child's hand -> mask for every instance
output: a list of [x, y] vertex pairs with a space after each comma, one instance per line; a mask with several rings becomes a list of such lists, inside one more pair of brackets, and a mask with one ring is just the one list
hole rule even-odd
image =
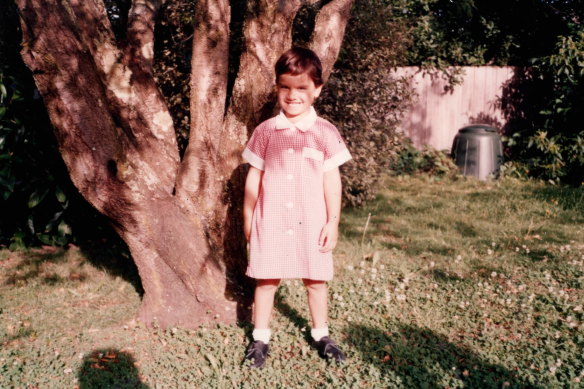
[[336, 246], [338, 239], [338, 223], [334, 222], [328, 222], [323, 228], [320, 235], [319, 240], [319, 244], [320, 248], [319, 251], [323, 253], [333, 250]]

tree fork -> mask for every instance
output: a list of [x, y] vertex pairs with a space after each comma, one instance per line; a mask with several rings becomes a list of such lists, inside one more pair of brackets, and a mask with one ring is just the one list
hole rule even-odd
[[[247, 169], [240, 156], [249, 134], [258, 123], [273, 113], [273, 64], [281, 53], [290, 47], [293, 20], [301, 5], [315, 1], [248, 0], [248, 12], [243, 29], [245, 45], [230, 102], [226, 108], [230, 10], [228, 0], [202, 0], [198, 2], [193, 47], [190, 144], [184, 159], [180, 162], [172, 118], [152, 74], [152, 56], [154, 19], [162, 0], [134, 0], [130, 9], [126, 47], [120, 48], [116, 43], [103, 3], [97, 0], [17, 0], [23, 33], [22, 57], [31, 70], [52, 122], [61, 153], [72, 180], [85, 199], [113, 221], [116, 229], [127, 244], [137, 265], [145, 292], [139, 316], [148, 324], [155, 320], [164, 327], [174, 325], [193, 327], [208, 321], [232, 322], [248, 317], [251, 289], [243, 275], [246, 265], [241, 213], [243, 189]], [[326, 78], [336, 58], [352, 0], [333, 0], [326, 3], [317, 19], [311, 45], [322, 57]]]

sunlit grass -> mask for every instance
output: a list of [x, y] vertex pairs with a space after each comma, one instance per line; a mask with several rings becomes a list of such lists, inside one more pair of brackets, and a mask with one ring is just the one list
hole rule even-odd
[[462, 179], [454, 181], [404, 177], [387, 179], [377, 200], [362, 209], [344, 211], [341, 242], [335, 253], [336, 275], [330, 286], [330, 324], [332, 335], [349, 355], [349, 364], [340, 368], [321, 360], [308, 344], [309, 318], [304, 288], [299, 280], [284, 281], [278, 293], [272, 327], [271, 355], [262, 371], [251, 371], [240, 366], [251, 328], [248, 324], [197, 329], [149, 329], [132, 319], [140, 303], [140, 295], [130, 282], [94, 267], [79, 249], [59, 250], [49, 248], [24, 252], [0, 251], [0, 343], [0, 387], [97, 387], [109, 384], [124, 387], [318, 387], [451, 387], [493, 388], [508, 387], [578, 387], [584, 379], [584, 363], [581, 356], [584, 345], [584, 198], [582, 189], [558, 188], [535, 182], [505, 181], [486, 183]]

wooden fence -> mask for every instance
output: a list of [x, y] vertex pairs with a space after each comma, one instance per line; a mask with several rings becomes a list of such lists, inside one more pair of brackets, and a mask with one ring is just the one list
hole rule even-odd
[[407, 76], [418, 97], [410, 109], [406, 112], [401, 124], [401, 130], [412, 139], [416, 147], [428, 145], [440, 150], [445, 149], [450, 150], [454, 137], [460, 128], [466, 125], [479, 123], [491, 125], [500, 129], [505, 125], [505, 119], [498, 105], [504, 84], [514, 76], [514, 67], [479, 66], [481, 67], [462, 67], [463, 73], [463, 82], [450, 90], [446, 88], [448, 84], [445, 80], [438, 76], [425, 73], [416, 67], [403, 67], [396, 69], [396, 76]]

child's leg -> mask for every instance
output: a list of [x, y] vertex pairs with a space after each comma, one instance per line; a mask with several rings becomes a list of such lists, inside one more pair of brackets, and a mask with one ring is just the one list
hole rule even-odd
[[[254, 340], [262, 340], [264, 343], [268, 343], [269, 339], [269, 325], [274, 303], [274, 297], [280, 281], [279, 279], [258, 279], [255, 290], [254, 296]], [[263, 339], [255, 339], [259, 335]]]
[[338, 363], [343, 362], [346, 358], [345, 354], [341, 351], [334, 341], [330, 338], [327, 324], [328, 320], [327, 306], [328, 294], [328, 289], [325, 281], [319, 281], [304, 279], [303, 280], [307, 290], [309, 307], [312, 320], [312, 324], [311, 335], [314, 341], [314, 346], [318, 351], [320, 356], [324, 358], [332, 358]]
[[253, 340], [249, 345], [246, 351], [245, 360], [250, 361], [250, 368], [259, 368], [263, 366], [268, 354], [269, 347], [268, 344], [270, 339], [271, 333], [269, 328], [269, 324], [274, 303], [274, 296], [280, 281], [279, 279], [258, 279], [257, 282], [254, 295], [254, 329], [252, 334]]
[[308, 301], [312, 322], [312, 328], [315, 329], [327, 328], [328, 315], [327, 311], [328, 289], [325, 281], [302, 279], [307, 290]]
[[259, 368], [263, 366], [268, 354], [269, 347], [268, 344], [270, 339], [271, 333], [269, 326], [270, 319], [274, 303], [274, 296], [280, 281], [279, 279], [258, 279], [257, 282], [254, 295], [254, 329], [252, 334], [253, 340], [249, 345], [246, 351], [245, 360], [251, 361], [250, 368]]

